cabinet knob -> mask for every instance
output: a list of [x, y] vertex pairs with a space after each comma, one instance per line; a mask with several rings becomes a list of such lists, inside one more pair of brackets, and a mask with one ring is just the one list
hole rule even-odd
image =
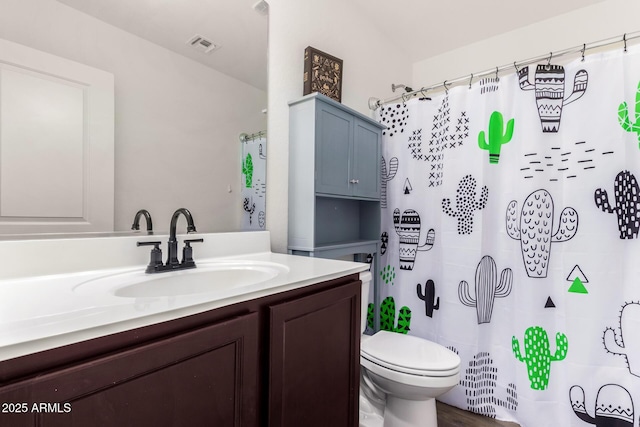
[[349, 182], [352, 184], [358, 184], [359, 182], [359, 180], [357, 179], [351, 179]]

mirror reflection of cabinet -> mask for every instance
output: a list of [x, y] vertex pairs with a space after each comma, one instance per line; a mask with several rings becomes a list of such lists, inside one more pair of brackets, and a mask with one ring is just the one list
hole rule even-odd
[[113, 202], [114, 198], [114, 83], [112, 74], [59, 57], [8, 41], [0, 40], [0, 233], [8, 234], [101, 231], [112, 231], [114, 222]]

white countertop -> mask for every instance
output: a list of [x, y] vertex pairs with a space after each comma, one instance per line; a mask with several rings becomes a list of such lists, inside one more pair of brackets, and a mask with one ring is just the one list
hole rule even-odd
[[[79, 285], [98, 278], [124, 273], [143, 276], [146, 263], [98, 269], [84, 270], [76, 266], [66, 266], [67, 271], [29, 276], [12, 274], [19, 277], [0, 277], [0, 361], [107, 335], [203, 312], [216, 308], [297, 288], [367, 270], [369, 265], [360, 263], [295, 256], [268, 252], [264, 234], [238, 233], [222, 233], [192, 236], [197, 237], [204, 236], [209, 247], [193, 245], [195, 262], [202, 266], [223, 262], [272, 263], [279, 265], [281, 273], [265, 282], [239, 287], [213, 287], [210, 292], [171, 296], [127, 298], [96, 288], [95, 292], [86, 284], [81, 292], [76, 291]], [[73, 256], [68, 251], [81, 250], [96, 243], [81, 239], [70, 242], [58, 242], [58, 246], [68, 256]], [[237, 234], [247, 250], [242, 253], [232, 243]], [[135, 238], [117, 238], [127, 247], [135, 243]], [[225, 245], [232, 256], [217, 256]], [[150, 236], [141, 240], [167, 240], [162, 236]], [[182, 274], [179, 272], [159, 273], [153, 276]], [[198, 256], [199, 251], [205, 255], [217, 255], [204, 258]], [[150, 248], [146, 247], [143, 258], [147, 258]], [[181, 272], [193, 274], [198, 268]], [[78, 262], [79, 266], [93, 263]], [[0, 247], [0, 252], [9, 249]], [[261, 252], [250, 252], [257, 249]]]

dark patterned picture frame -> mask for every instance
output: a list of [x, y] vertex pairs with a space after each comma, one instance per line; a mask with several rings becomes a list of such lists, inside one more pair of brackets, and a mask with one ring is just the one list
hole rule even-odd
[[309, 46], [305, 49], [304, 60], [303, 95], [318, 92], [341, 103], [342, 93], [342, 81], [343, 61], [340, 59]]

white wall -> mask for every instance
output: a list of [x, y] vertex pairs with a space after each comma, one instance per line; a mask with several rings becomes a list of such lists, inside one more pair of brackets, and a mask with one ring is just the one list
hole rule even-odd
[[[501, 35], [477, 42], [449, 52], [417, 62], [413, 66], [412, 84], [414, 88], [432, 85], [505, 65], [554, 52], [619, 36], [625, 33], [639, 32], [640, 1], [634, 0], [605, 0], [603, 2], [524, 27]], [[558, 64], [574, 57], [564, 57]], [[508, 72], [515, 72], [514, 68]]]
[[374, 29], [351, 3], [338, 0], [269, 0], [269, 104], [268, 108], [269, 150], [267, 169], [268, 194], [267, 199], [267, 227], [271, 233], [273, 251], [282, 252], [287, 251], [288, 151], [288, 102], [303, 96], [303, 54], [306, 47], [311, 46], [344, 60], [342, 103], [367, 115], [371, 115], [367, 102], [369, 97], [385, 98], [392, 95], [391, 83], [408, 83], [411, 76], [411, 63], [408, 57], [400, 52], [381, 34]]
[[[144, 207], [151, 212], [156, 230], [168, 229], [171, 213], [180, 206], [190, 209], [201, 232], [238, 230], [240, 225], [240, 146], [238, 135], [243, 132], [252, 133], [266, 128], [266, 118], [260, 111], [266, 107], [267, 97], [265, 92], [248, 85], [75, 10], [54, 0], [0, 0], [0, 37], [113, 73], [115, 80], [115, 230], [128, 230], [136, 210]], [[229, 184], [234, 192], [226, 192]]]

